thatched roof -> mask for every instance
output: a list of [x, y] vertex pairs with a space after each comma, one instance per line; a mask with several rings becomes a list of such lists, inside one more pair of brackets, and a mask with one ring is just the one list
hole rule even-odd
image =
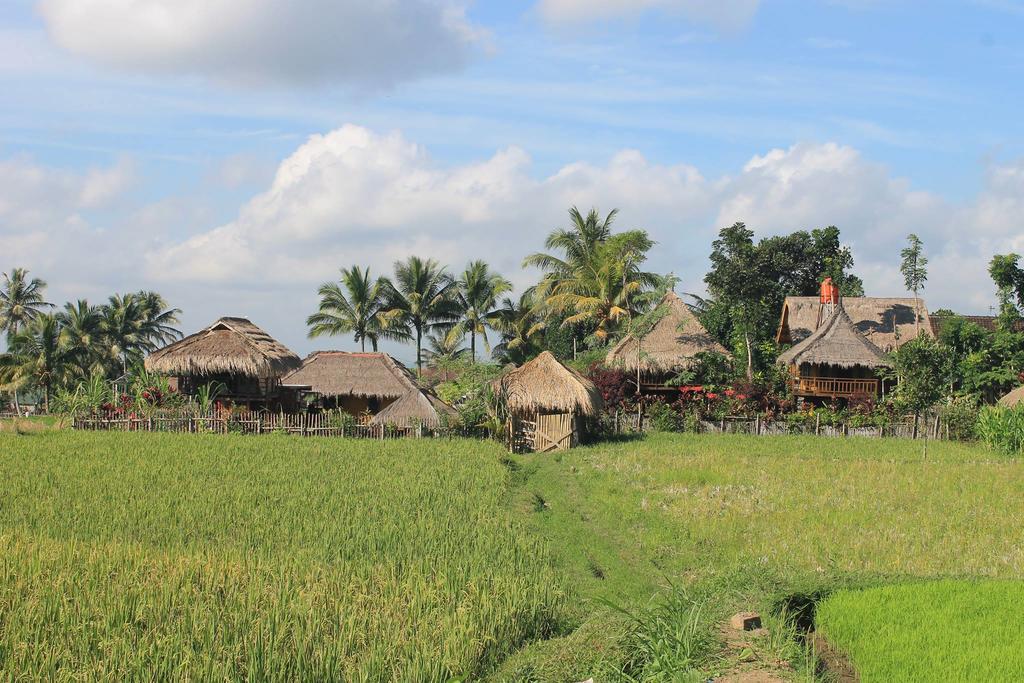
[[370, 353], [331, 351], [319, 351], [311, 354], [302, 362], [302, 367], [286, 375], [282, 380], [282, 385], [306, 388], [324, 397], [347, 396], [384, 399], [396, 399], [419, 389], [414, 377], [406, 367], [386, 353]]
[[602, 405], [601, 396], [592, 382], [560, 362], [547, 350], [535, 358], [505, 374], [495, 382], [497, 392], [512, 413], [552, 412], [573, 413], [589, 416], [596, 415]]
[[428, 427], [437, 427], [441, 424], [442, 414], [453, 420], [457, 415], [457, 411], [434, 394], [424, 389], [417, 389], [408, 392], [396, 401], [390, 404], [372, 418], [370, 424], [391, 424], [399, 426], [411, 426], [418, 423]]
[[668, 292], [658, 305], [667, 307], [667, 312], [641, 340], [639, 362], [637, 356], [637, 338], [631, 334], [626, 336], [607, 354], [606, 364], [634, 372], [639, 364], [641, 372], [650, 373], [680, 372], [694, 363], [694, 357], [700, 352], [713, 352], [728, 356], [728, 351], [710, 335], [683, 300], [673, 292]]
[[302, 363], [299, 357], [260, 328], [247, 319], [238, 317], [223, 317], [208, 327], [150, 354], [145, 361], [146, 371], [175, 376], [198, 376], [218, 374], [229, 374], [263, 378], [278, 377], [298, 367]]
[[883, 351], [870, 341], [858, 330], [845, 309], [843, 300], [832, 314], [814, 333], [780, 355], [777, 362], [790, 366], [811, 365], [830, 365], [844, 368], [861, 367], [871, 368], [888, 367], [891, 363]]
[[[842, 297], [842, 304], [857, 330], [885, 352], [890, 352], [918, 335], [918, 330], [933, 337], [933, 331], [925, 301], [910, 298], [854, 297]], [[797, 343], [812, 334], [817, 328], [819, 321], [820, 301], [818, 296], [805, 297], [785, 297], [777, 337], [778, 343]]]
[[1005, 395], [999, 399], [998, 404], [1004, 407], [1014, 407], [1020, 405], [1023, 400], [1024, 402], [1024, 386], [1020, 386]]

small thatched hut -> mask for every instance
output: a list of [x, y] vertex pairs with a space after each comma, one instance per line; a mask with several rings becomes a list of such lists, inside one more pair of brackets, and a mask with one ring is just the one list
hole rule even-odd
[[193, 394], [201, 385], [217, 383], [224, 386], [219, 398], [243, 404], [265, 406], [279, 400], [280, 377], [301, 365], [299, 357], [248, 319], [237, 317], [223, 317], [199, 332], [188, 336], [150, 354], [145, 361], [146, 371], [170, 376], [172, 385], [184, 394]]
[[891, 362], [883, 351], [858, 330], [845, 309], [843, 300], [815, 332], [780, 355], [777, 361], [789, 367], [794, 395], [807, 399], [827, 399], [863, 397], [876, 397], [884, 392], [884, 384], [877, 372], [882, 368], [891, 367]]
[[369, 353], [333, 351], [319, 351], [311, 354], [302, 362], [302, 366], [284, 377], [281, 382], [284, 387], [314, 394], [318, 407], [328, 409], [337, 408], [356, 416], [378, 413], [402, 397], [420, 391], [415, 379], [406, 367], [386, 353]]
[[410, 427], [418, 425], [428, 428], [436, 428], [446, 421], [451, 422], [457, 418], [458, 414], [454, 408], [439, 398], [434, 393], [424, 389], [418, 389], [407, 393], [387, 406], [370, 420], [371, 424], [394, 425], [400, 427]]
[[[934, 336], [933, 327], [924, 301], [911, 298], [885, 297], [842, 297], [842, 303], [855, 329], [885, 353], [892, 352], [921, 333]], [[806, 338], [819, 328], [825, 321], [819, 296], [793, 296], [785, 298], [775, 341], [781, 344], [795, 344]]]
[[1012, 408], [1021, 404], [1024, 399], [1024, 386], [1020, 386], [1005, 395], [998, 400], [998, 405], [1003, 407]]
[[666, 308], [665, 315], [654, 325], [650, 332], [638, 340], [633, 334], [627, 335], [606, 355], [606, 365], [639, 375], [641, 391], [653, 392], [665, 389], [666, 381], [692, 366], [698, 353], [710, 352], [728, 356], [728, 351], [711, 336], [683, 300], [673, 292], [668, 292], [658, 305]]
[[526, 449], [540, 451], [561, 450], [577, 445], [583, 428], [583, 418], [596, 417], [602, 406], [601, 396], [592, 382], [560, 362], [547, 350], [534, 359], [508, 372], [495, 382], [495, 392], [509, 414], [507, 437], [513, 450]]

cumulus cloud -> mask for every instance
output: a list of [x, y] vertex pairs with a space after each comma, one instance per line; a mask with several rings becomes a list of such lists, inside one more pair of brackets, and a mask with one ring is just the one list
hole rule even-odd
[[709, 23], [721, 28], [732, 29], [746, 25], [755, 14], [760, 0], [540, 0], [538, 7], [544, 19], [554, 22], [575, 22], [614, 18], [621, 16], [635, 16], [649, 10], [661, 10], [677, 13], [692, 20]]
[[[619, 208], [621, 227], [646, 227], [659, 244], [650, 264], [659, 271], [680, 273], [687, 288], [700, 288], [711, 241], [719, 228], [742, 219], [761, 236], [836, 223], [851, 246], [871, 294], [888, 295], [902, 292], [897, 255], [908, 232], [916, 232], [926, 241], [934, 266], [928, 292], [938, 305], [984, 310], [992, 294], [984, 268], [992, 253], [1020, 247], [1013, 227], [1024, 197], [1024, 165], [992, 169], [985, 190], [969, 204], [955, 205], [936, 195], [918, 190], [850, 147], [833, 144], [800, 144], [755, 156], [735, 175], [709, 179], [692, 165], [655, 165], [637, 151], [622, 151], [603, 164], [569, 163], [547, 177], [535, 177], [527, 151], [514, 147], [499, 151], [487, 159], [450, 167], [437, 164], [425, 149], [396, 132], [382, 134], [351, 125], [311, 138], [281, 163], [271, 185], [245, 205], [234, 220], [183, 241], [152, 249], [145, 260], [150, 277], [165, 280], [300, 288], [312, 300], [313, 284], [334, 276], [338, 267], [357, 263], [371, 265], [375, 273], [387, 273], [393, 260], [412, 254], [434, 257], [458, 267], [473, 257], [483, 257], [524, 285], [534, 276], [518, 269], [523, 255], [540, 247], [548, 230], [563, 224], [567, 206]], [[966, 287], [956, 276], [970, 272], [973, 278]]]
[[196, 75], [237, 84], [300, 84], [335, 82], [372, 89], [463, 67], [484, 37], [483, 31], [468, 20], [458, 0], [304, 0], [300, 3], [284, 0], [40, 0], [39, 9], [52, 40], [70, 52], [116, 68], [147, 73]]

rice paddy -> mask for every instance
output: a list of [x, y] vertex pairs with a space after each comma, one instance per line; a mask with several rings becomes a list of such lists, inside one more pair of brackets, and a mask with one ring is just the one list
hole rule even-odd
[[423, 441], [412, 452], [407, 442], [80, 433], [52, 432], [27, 436], [0, 435], [0, 679], [445, 680], [454, 676], [480, 676], [526, 642], [549, 635], [563, 619], [565, 596], [542, 542], [527, 534], [503, 506], [507, 475], [490, 443]]
[[[550, 454], [507, 457], [496, 444], [467, 440], [368, 441], [277, 436], [122, 434], [48, 432], [0, 433], [0, 679], [21, 679], [428, 680], [643, 680], [676, 673], [676, 680], [701, 680], [745, 665], [718, 640], [717, 627], [733, 610], [757, 609], [766, 615], [773, 635], [753, 645], [757, 661], [787, 661], [793, 680], [813, 680], [807, 654], [788, 634], [784, 606], [793, 595], [834, 595], [827, 627], [868, 677], [872, 650], [859, 654], [858, 628], [870, 633], [875, 616], [851, 611], [843, 590], [939, 579], [1019, 579], [1024, 577], [1024, 550], [1017, 541], [1024, 518], [1024, 471], [1018, 463], [983, 448], [946, 442], [931, 444], [927, 459], [913, 442], [801, 437], [662, 435]], [[952, 620], [952, 615], [921, 613], [922, 639], [930, 618]], [[964, 661], [971, 663], [976, 640], [964, 639]], [[952, 639], [963, 629], [941, 626]]]
[[1021, 648], [1020, 609], [1024, 602], [1024, 583], [1013, 581], [943, 581], [886, 586], [862, 590], [844, 590], [830, 596], [818, 607], [818, 625], [832, 643], [849, 656], [863, 683], [898, 681], [1019, 681], [1024, 679], [1024, 652]]

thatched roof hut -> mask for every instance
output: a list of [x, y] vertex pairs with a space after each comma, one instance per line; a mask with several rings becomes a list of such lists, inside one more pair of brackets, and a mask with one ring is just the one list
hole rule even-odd
[[691, 310], [679, 296], [670, 290], [658, 305], [667, 307], [667, 312], [640, 341], [638, 358], [638, 340], [631, 334], [625, 336], [607, 355], [605, 364], [636, 373], [638, 364], [641, 374], [673, 374], [683, 371], [692, 365], [697, 354], [703, 352], [713, 352], [728, 356], [728, 351], [709, 334]]
[[544, 351], [534, 359], [508, 372], [495, 382], [496, 391], [512, 414], [530, 414], [563, 413], [584, 416], [595, 416], [602, 407], [601, 395], [591, 381], [561, 363], [548, 351]]
[[998, 405], [1009, 408], [1015, 407], [1021, 404], [1024, 399], [1024, 386], [1020, 386], [1006, 394], [998, 400]]
[[191, 376], [236, 375], [266, 380], [279, 377], [301, 365], [300, 358], [248, 319], [237, 317], [223, 317], [201, 331], [184, 338], [150, 354], [145, 361], [145, 369], [150, 372], [180, 377]]
[[[891, 352], [918, 335], [919, 330], [927, 335], [934, 336], [933, 330], [925, 302], [911, 298], [855, 297], [842, 297], [842, 304], [855, 328], [878, 348], [885, 352]], [[785, 297], [776, 339], [780, 344], [797, 343], [811, 335], [824, 320], [820, 320], [821, 310], [820, 298], [816, 296], [804, 297]]]
[[418, 424], [431, 428], [435, 428], [441, 425], [443, 419], [454, 420], [458, 415], [457, 411], [434, 394], [424, 389], [417, 389], [408, 392], [403, 396], [389, 405], [370, 420], [370, 424], [388, 424], [404, 427], [408, 427]]
[[304, 388], [327, 398], [346, 396], [394, 400], [419, 389], [414, 377], [406, 367], [386, 353], [378, 353], [331, 351], [319, 351], [311, 354], [302, 361], [301, 367], [282, 378], [282, 384], [287, 387]]
[[859, 331], [845, 309], [847, 299], [843, 299], [834, 312], [816, 331], [779, 356], [778, 362], [790, 366], [798, 367], [804, 365], [825, 365], [848, 369], [857, 367], [873, 369], [892, 366], [891, 362], [883, 351]]

